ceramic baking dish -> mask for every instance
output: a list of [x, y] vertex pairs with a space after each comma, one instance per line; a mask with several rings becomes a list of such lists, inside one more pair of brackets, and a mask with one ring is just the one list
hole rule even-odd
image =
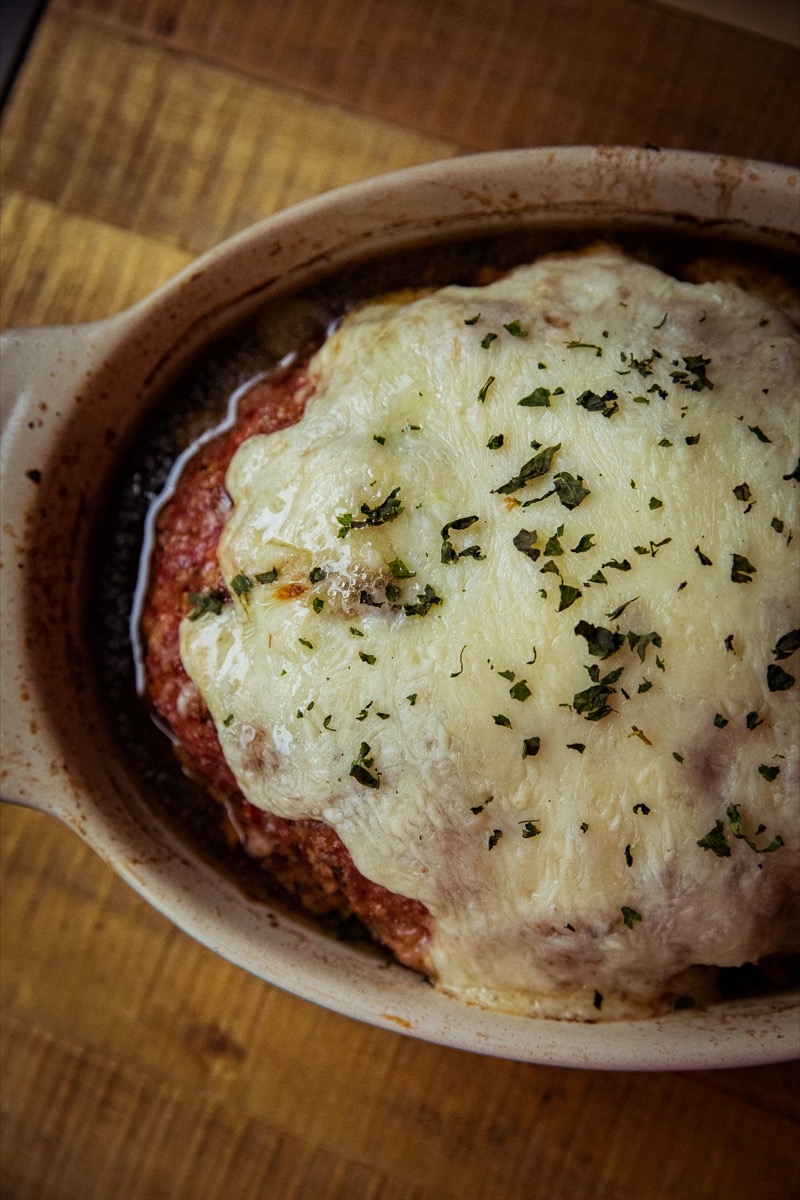
[[440, 995], [412, 972], [342, 942], [266, 903], [249, 899], [228, 878], [191, 850], [158, 814], [108, 722], [86, 632], [91, 533], [119, 458], [117, 450], [176, 369], [219, 331], [272, 298], [291, 292], [369, 256], [457, 237], [482, 236], [553, 223], [566, 226], [648, 223], [654, 229], [706, 228], [736, 238], [799, 239], [798, 173], [780, 166], [681, 152], [644, 149], [571, 147], [482, 154], [408, 170], [333, 192], [267, 219], [217, 247], [148, 298], [117, 316], [90, 325], [10, 331], [3, 336], [2, 463], [3, 797], [58, 817], [90, 844], [128, 883], [176, 924], [221, 955], [275, 985], [355, 1018], [445, 1044], [533, 1062], [616, 1069], [679, 1069], [764, 1063], [794, 1057], [800, 1044], [800, 997], [795, 993], [749, 998], [651, 1020], [589, 1024], [522, 1018], [470, 1007]]

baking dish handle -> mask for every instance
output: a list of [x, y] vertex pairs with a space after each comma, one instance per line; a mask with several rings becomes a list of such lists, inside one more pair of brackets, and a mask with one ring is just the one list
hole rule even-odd
[[[27, 535], [40, 501], [41, 466], [54, 442], [54, 425], [61, 428], [70, 418], [82, 385], [120, 333], [120, 326], [130, 318], [125, 315], [85, 325], [13, 329], [0, 334], [0, 503], [2, 507], [0, 574], [0, 616], [2, 639], [0, 710], [0, 792], [4, 800], [46, 811], [68, 820], [74, 815], [74, 798], [59, 764], [63, 758], [47, 734], [48, 723], [38, 701], [32, 679], [30, 635], [24, 619], [25, 587], [35, 566], [29, 559]], [[56, 614], [43, 614], [43, 619], [57, 619]]]

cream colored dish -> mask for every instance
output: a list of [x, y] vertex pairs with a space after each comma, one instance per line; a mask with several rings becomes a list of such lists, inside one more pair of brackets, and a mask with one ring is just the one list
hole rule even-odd
[[797, 238], [798, 174], [782, 167], [675, 152], [644, 150], [573, 148], [483, 155], [417, 169], [348, 188], [269, 219], [211, 252], [157, 293], [123, 314], [92, 326], [10, 332], [3, 345], [3, 446], [4, 796], [43, 809], [68, 823], [157, 908], [214, 950], [272, 983], [352, 1016], [441, 1043], [519, 1059], [568, 1065], [634, 1069], [710, 1067], [782, 1060], [797, 1054], [800, 1013], [796, 994], [740, 1000], [644, 1021], [585, 1025], [488, 1011], [443, 997], [400, 966], [390, 967], [242, 894], [179, 841], [156, 815], [106, 724], [84, 634], [88, 539], [115, 461], [108, 449], [108, 429], [119, 444], [172, 371], [220, 329], [260, 304], [361, 258], [446, 237], [484, 234], [539, 224], [663, 223], [668, 229], [703, 221], [746, 237], [764, 230]]

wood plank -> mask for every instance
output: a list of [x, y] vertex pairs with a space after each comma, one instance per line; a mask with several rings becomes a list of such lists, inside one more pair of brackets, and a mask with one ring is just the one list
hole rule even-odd
[[800, 161], [798, 53], [791, 47], [683, 12], [638, 0], [542, 0], [521, 7], [515, 0], [410, 0], [287, 0], [279, 4], [253, 4], [246, 0], [231, 0], [221, 9], [215, 0], [186, 0], [178, 7], [170, 0], [55, 0], [58, 9], [93, 16], [108, 26], [394, 122], [479, 149], [526, 145], [598, 143], [653, 144], [728, 153], [794, 163]]
[[[748, 1072], [711, 1073], [725, 1094], [710, 1104], [705, 1076], [571, 1071], [506, 1062], [426, 1044], [353, 1022], [273, 989], [213, 955], [176, 930], [115, 877], [78, 839], [48, 818], [23, 810], [5, 810], [2, 820], [4, 966], [0, 1006], [11, 1022], [4, 1049], [15, 1065], [5, 1084], [7, 1120], [34, 1123], [27, 1135], [9, 1139], [16, 1171], [22, 1171], [37, 1122], [52, 1143], [68, 1200], [85, 1196], [77, 1182], [108, 1139], [98, 1177], [110, 1181], [116, 1160], [130, 1172], [131, 1195], [161, 1196], [153, 1180], [169, 1160], [181, 1173], [172, 1197], [195, 1196], [197, 1176], [210, 1178], [204, 1197], [222, 1196], [249, 1160], [209, 1174], [208, 1147], [245, 1141], [245, 1129], [256, 1129], [260, 1140], [293, 1138], [292, 1163], [305, 1197], [317, 1175], [306, 1148], [315, 1146], [332, 1180], [348, 1180], [356, 1162], [396, 1183], [399, 1193], [505, 1200], [529, 1198], [533, 1184], [552, 1200], [593, 1200], [599, 1180], [608, 1199], [685, 1195], [690, 1180], [693, 1200], [790, 1195], [794, 1180], [792, 1108], [765, 1109]], [[800, 1077], [792, 1066], [764, 1069], [774, 1096], [789, 1095]], [[55, 1178], [52, 1155], [34, 1156], [40, 1186]], [[338, 1181], [330, 1195], [350, 1195]]]
[[[267, 1119], [241, 1113], [203, 1093], [182, 1093], [166, 1082], [23, 1023], [5, 1018], [0, 1025], [5, 1086], [18, 1102], [6, 1116], [3, 1194], [16, 1200], [67, 1197], [83, 1200], [109, 1200], [113, 1197], [147, 1200], [294, 1200], [378, 1200], [433, 1200], [433, 1194], [336, 1152], [282, 1132]], [[456, 1199], [450, 1191], [441, 1200]]]
[[193, 61], [157, 46], [135, 45], [93, 22], [55, 11], [44, 19], [18, 83], [4, 129], [4, 187], [50, 202], [61, 210], [132, 231], [195, 254], [270, 213], [331, 188], [375, 174], [455, 155], [457, 143], [391, 126], [386, 122], [246, 79], [234, 72]]
[[0, 276], [4, 280], [0, 295], [0, 326], [88, 322], [114, 314], [151, 292], [186, 265], [191, 256], [164, 243], [126, 232], [98, 221], [64, 214], [54, 205], [13, 192], [5, 195], [0, 218]]

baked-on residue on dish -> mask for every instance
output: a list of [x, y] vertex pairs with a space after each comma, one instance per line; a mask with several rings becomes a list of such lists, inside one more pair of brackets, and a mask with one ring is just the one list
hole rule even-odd
[[244, 840], [313, 911], [354, 911], [395, 954], [456, 996], [509, 1011], [589, 1019], [645, 1014], [675, 1002], [695, 964], [733, 966], [796, 949], [798, 902], [797, 756], [798, 530], [797, 332], [781, 312], [730, 283], [687, 284], [609, 247], [586, 255], [551, 255], [481, 288], [457, 286], [369, 304], [350, 315], [306, 364], [255, 386], [235, 431], [202, 446], [161, 518], [145, 625], [149, 690], [196, 773], [233, 806]]

